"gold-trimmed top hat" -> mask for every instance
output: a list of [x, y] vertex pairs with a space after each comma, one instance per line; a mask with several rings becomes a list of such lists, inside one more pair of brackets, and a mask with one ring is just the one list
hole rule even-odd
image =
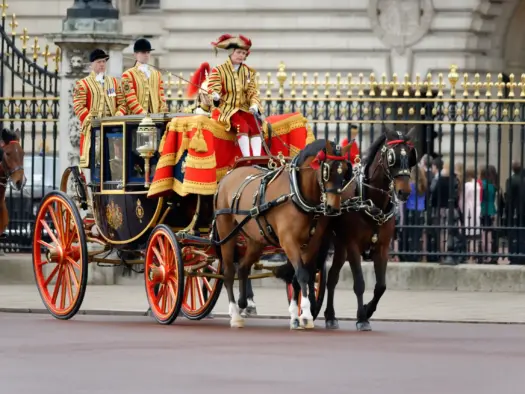
[[89, 59], [91, 63], [97, 60], [104, 59], [108, 60], [109, 59], [109, 55], [107, 55], [105, 51], [101, 49], [97, 48], [90, 53]]
[[243, 49], [248, 51], [247, 56], [249, 55], [252, 44], [251, 40], [245, 36], [241, 35], [235, 36], [228, 34], [223, 34], [216, 41], [211, 43], [214, 48], [216, 54], [218, 49], [230, 50], [235, 49]]

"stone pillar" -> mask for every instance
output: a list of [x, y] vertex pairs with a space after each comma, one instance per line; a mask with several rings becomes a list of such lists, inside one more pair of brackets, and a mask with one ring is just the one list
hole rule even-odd
[[[59, 139], [59, 158], [60, 166], [62, 173], [67, 167], [79, 164], [80, 140], [80, 123], [73, 111], [73, 90], [76, 81], [88, 75], [89, 71], [89, 54], [93, 49], [98, 48], [105, 50], [110, 56], [108, 63], [108, 75], [120, 78], [123, 71], [123, 49], [132, 44], [133, 40], [132, 36], [122, 34], [122, 28], [118, 10], [113, 7], [110, 0], [74, 0], [73, 6], [67, 10], [67, 15], [63, 22], [61, 33], [51, 34], [46, 37], [62, 49], [60, 100]], [[90, 283], [101, 284], [115, 284], [114, 269], [102, 269], [92, 264], [89, 271]], [[89, 171], [86, 171], [86, 177], [89, 182]]]

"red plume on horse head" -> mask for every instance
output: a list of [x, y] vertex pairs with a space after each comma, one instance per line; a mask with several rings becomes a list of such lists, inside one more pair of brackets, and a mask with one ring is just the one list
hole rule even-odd
[[196, 95], [202, 83], [206, 80], [206, 76], [210, 74], [210, 66], [207, 62], [203, 62], [195, 72], [190, 80], [191, 84], [188, 84], [187, 91], [187, 97], [192, 98]]

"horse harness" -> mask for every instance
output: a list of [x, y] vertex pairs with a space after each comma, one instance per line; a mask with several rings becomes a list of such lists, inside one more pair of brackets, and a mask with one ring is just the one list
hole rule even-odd
[[[402, 139], [387, 141], [381, 149], [380, 164], [383, 169], [386, 176], [390, 182], [388, 190], [381, 189], [371, 185], [368, 183], [374, 174], [368, 178], [365, 173], [368, 166], [368, 163], [364, 169], [360, 162], [353, 169], [354, 176], [352, 180], [356, 179], [356, 196], [342, 202], [342, 210], [362, 212], [372, 219], [378, 227], [383, 225], [395, 216], [399, 204], [393, 192], [394, 188], [394, 179], [399, 176], [405, 176], [410, 175], [410, 164], [408, 154], [404, 148], [401, 149], [400, 165], [398, 170], [393, 174], [391, 170], [397, 161], [396, 153], [394, 148], [400, 144], [406, 144], [411, 146], [411, 143]], [[388, 204], [389, 210], [385, 212], [380, 208], [376, 206], [372, 200], [365, 197], [365, 187], [386, 194], [389, 198]]]
[[[230, 208], [224, 208], [215, 211], [213, 222], [215, 222], [217, 216], [223, 214], [247, 215], [235, 227], [228, 236], [216, 243], [216, 245], [223, 245], [239, 232], [245, 233], [241, 228], [253, 218], [258, 225], [260, 235], [264, 237], [265, 241], [269, 244], [280, 248], [279, 239], [273, 228], [266, 218], [265, 214], [274, 207], [281, 205], [291, 199], [295, 206], [305, 213], [313, 213], [314, 215], [310, 225], [309, 238], [315, 233], [315, 228], [317, 224], [319, 216], [326, 215], [326, 193], [333, 192], [337, 192], [331, 189], [327, 189], [321, 179], [319, 182], [321, 189], [321, 204], [313, 206], [308, 203], [301, 194], [297, 174], [300, 169], [298, 165], [298, 156], [295, 156], [290, 164], [284, 165], [276, 169], [270, 170], [259, 167], [260, 173], [246, 177], [232, 197]], [[281, 195], [277, 198], [267, 202], [265, 198], [268, 186], [279, 176], [285, 171], [288, 171], [290, 178], [290, 193]], [[252, 208], [248, 210], [243, 210], [239, 209], [240, 199], [245, 189], [249, 184], [260, 178], [260, 183], [253, 195], [252, 200]], [[319, 156], [322, 168], [322, 179], [327, 182], [330, 172], [330, 166], [324, 161], [328, 157], [326, 156]]]

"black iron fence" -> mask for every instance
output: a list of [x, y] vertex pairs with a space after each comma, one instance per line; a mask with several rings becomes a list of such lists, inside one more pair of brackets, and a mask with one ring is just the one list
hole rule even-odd
[[[0, 31], [0, 127], [15, 130], [19, 133], [25, 154], [24, 166], [27, 183], [22, 192], [17, 191], [8, 186], [6, 190], [6, 204], [9, 216], [9, 224], [0, 240], [0, 250], [4, 252], [30, 251], [36, 208], [47, 191], [57, 188], [59, 181], [57, 174], [58, 159], [57, 150], [59, 107], [59, 84], [58, 67], [60, 60], [60, 52], [50, 53], [48, 44], [41, 50], [36, 37], [31, 40], [25, 28], [20, 35], [15, 15], [6, 17], [7, 4], [2, 0]], [[43, 59], [42, 65], [37, 64], [38, 59]]]

